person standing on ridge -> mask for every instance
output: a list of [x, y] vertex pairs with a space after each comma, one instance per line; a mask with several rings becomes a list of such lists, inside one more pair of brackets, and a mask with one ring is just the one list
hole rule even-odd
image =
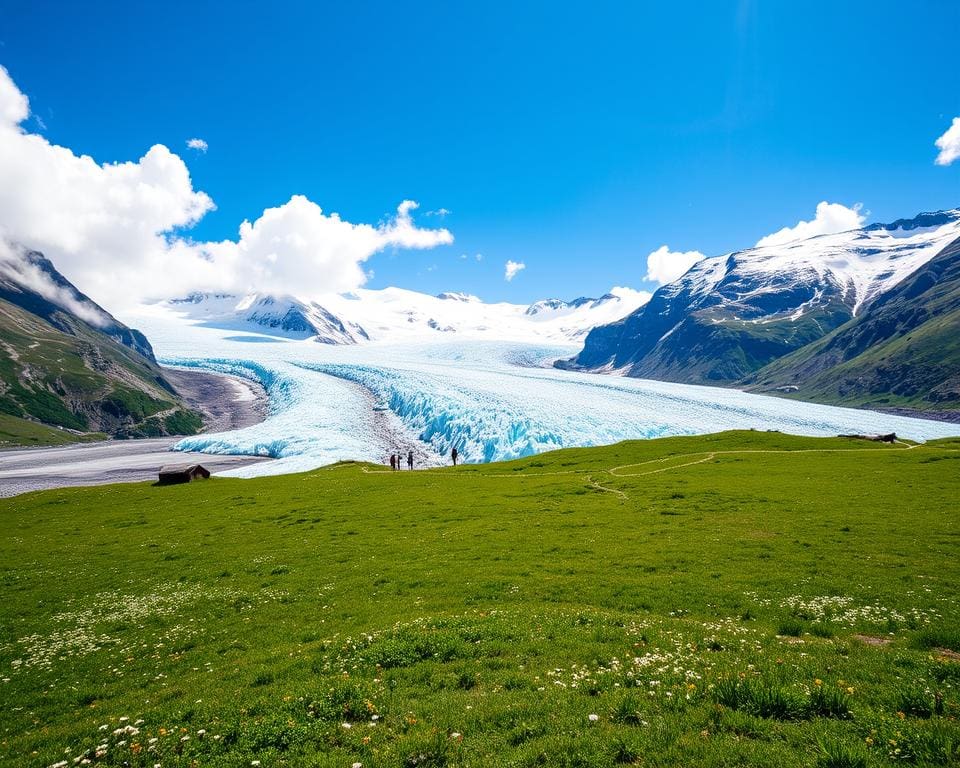
[[407, 459], [408, 469], [412, 470], [414, 462], [414, 454], [411, 449], [408, 453]]
[[451, 451], [451, 456], [453, 465], [456, 466], [457, 464], [458, 456], [458, 452], [456, 447], [453, 447]]
[[392, 470], [396, 470], [396, 457], [393, 453], [390, 456], [390, 465]]

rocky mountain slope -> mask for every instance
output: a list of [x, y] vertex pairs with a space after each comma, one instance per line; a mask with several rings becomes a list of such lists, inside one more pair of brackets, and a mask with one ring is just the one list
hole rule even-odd
[[902, 282], [870, 303], [860, 315], [821, 339], [763, 368], [747, 380], [750, 390], [769, 392], [787, 392], [800, 398], [882, 408], [960, 409], [960, 241], [959, 237]]
[[823, 337], [860, 314], [862, 309], [926, 263], [960, 234], [960, 210], [950, 210], [831, 235], [824, 235], [776, 246], [758, 247], [700, 261], [678, 280], [660, 288], [647, 304], [618, 322], [593, 329], [587, 336], [584, 348], [575, 358], [557, 363], [561, 367], [599, 371], [615, 371], [631, 376], [695, 383], [733, 384], [772, 362]]
[[9, 419], [24, 419], [79, 432], [100, 432], [121, 437], [195, 433], [201, 426], [200, 416], [185, 407], [155, 361], [150, 344], [141, 333], [122, 324], [71, 285], [42, 254], [3, 244], [0, 254], [0, 413]]

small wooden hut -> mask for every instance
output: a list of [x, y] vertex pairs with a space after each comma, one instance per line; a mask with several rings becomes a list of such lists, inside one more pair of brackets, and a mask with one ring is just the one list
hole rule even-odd
[[201, 465], [197, 464], [191, 465], [166, 465], [161, 467], [159, 473], [159, 484], [164, 485], [186, 483], [199, 479], [209, 479], [211, 474], [208, 470]]

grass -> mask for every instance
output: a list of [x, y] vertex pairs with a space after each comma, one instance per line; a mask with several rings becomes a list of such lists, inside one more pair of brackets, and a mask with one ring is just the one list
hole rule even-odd
[[87, 433], [79, 434], [38, 423], [14, 416], [0, 413], [0, 449], [17, 446], [50, 446], [63, 445], [78, 442], [88, 442], [106, 439], [106, 435], [99, 433]]
[[960, 445], [946, 440], [911, 449], [761, 433], [726, 433], [559, 451], [507, 464], [397, 473], [349, 463], [300, 475], [246, 481], [222, 479], [164, 488], [141, 484], [43, 492], [0, 501], [0, 692], [0, 766], [46, 766], [86, 759], [97, 765], [232, 766], [493, 766], [739, 765], [798, 766], [953, 765], [960, 759], [960, 665], [947, 653], [960, 631], [959, 475], [946, 460]]

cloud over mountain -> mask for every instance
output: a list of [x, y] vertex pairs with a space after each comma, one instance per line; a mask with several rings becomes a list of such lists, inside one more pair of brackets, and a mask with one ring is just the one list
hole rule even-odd
[[697, 250], [687, 252], [671, 251], [666, 244], [647, 255], [647, 273], [644, 279], [662, 284], [666, 284], [672, 282], [680, 277], [685, 273], [697, 262], [706, 256]]
[[836, 203], [822, 201], [817, 206], [814, 219], [807, 221], [802, 220], [792, 227], [785, 227], [774, 233], [761, 238], [756, 245], [760, 247], [778, 245], [819, 235], [834, 234], [859, 228], [864, 224], [868, 214], [861, 214], [862, 206], [859, 202], [851, 207]]

